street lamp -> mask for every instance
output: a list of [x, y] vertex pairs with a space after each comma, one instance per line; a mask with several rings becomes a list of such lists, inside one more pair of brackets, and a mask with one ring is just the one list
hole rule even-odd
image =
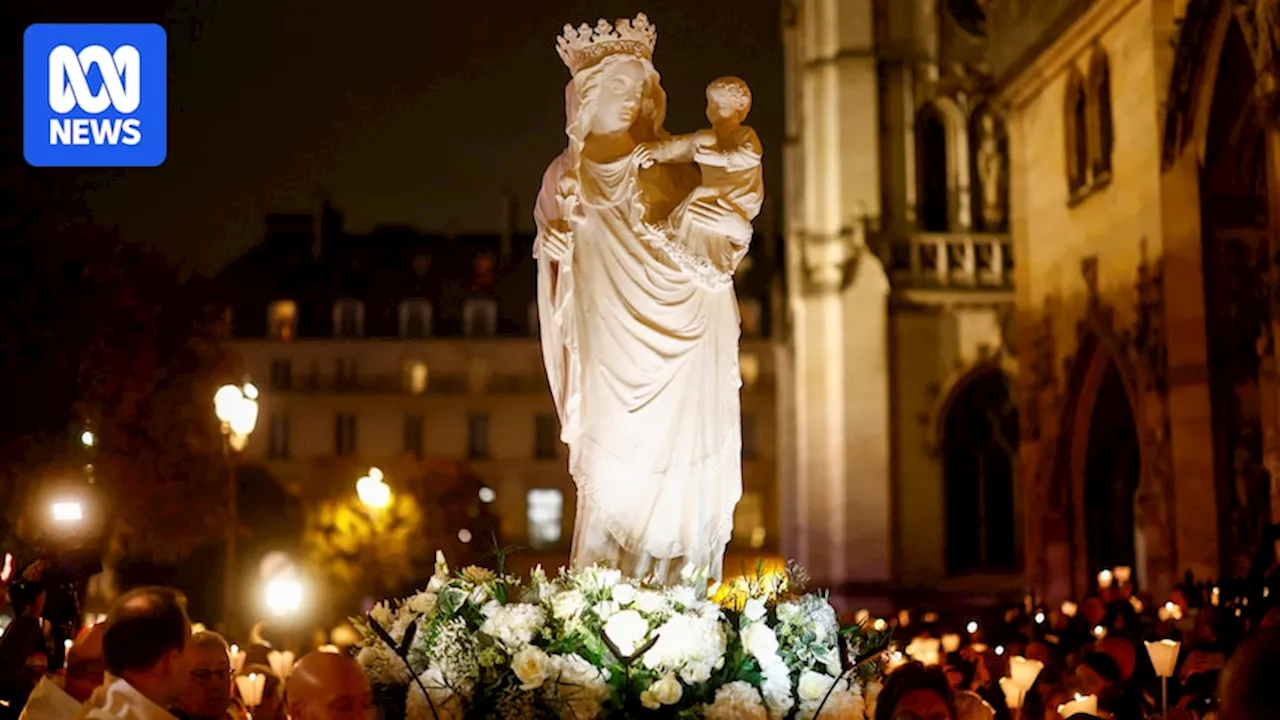
[[226, 621], [228, 634], [234, 634], [235, 605], [238, 599], [237, 575], [238, 553], [237, 547], [238, 533], [237, 481], [231, 451], [239, 452], [245, 448], [257, 422], [259, 391], [250, 381], [241, 386], [227, 384], [218, 389], [213, 397], [215, 413], [219, 421], [226, 441], [224, 448], [228, 461], [228, 509], [224, 587]]
[[83, 507], [79, 501], [60, 501], [54, 502], [51, 506], [51, 514], [54, 521], [62, 525], [76, 524], [84, 519]]
[[356, 484], [357, 496], [364, 505], [371, 510], [383, 510], [390, 506], [392, 499], [392, 492], [390, 486], [385, 482], [383, 473], [378, 467], [372, 467], [366, 476], [360, 478]]
[[290, 576], [273, 580], [267, 583], [265, 590], [265, 598], [267, 609], [274, 615], [278, 617], [296, 614], [300, 610], [303, 600], [303, 590], [302, 583]]

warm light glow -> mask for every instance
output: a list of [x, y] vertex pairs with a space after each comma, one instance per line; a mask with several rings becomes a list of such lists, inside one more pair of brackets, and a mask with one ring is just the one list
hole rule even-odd
[[1131, 578], [1132, 572], [1131, 567], [1125, 566], [1116, 566], [1113, 571], [1115, 580], [1123, 586], [1128, 584]]
[[1181, 606], [1171, 601], [1165, 604], [1164, 608], [1168, 615], [1168, 617], [1175, 621], [1180, 621], [1183, 617], [1183, 610]]
[[88, 447], [93, 447], [96, 443], [96, 438], [94, 433], [90, 430], [86, 430], [81, 433], [80, 440], [83, 446]]
[[55, 522], [64, 523], [76, 523], [84, 519], [83, 509], [81, 503], [73, 501], [54, 502], [51, 507], [52, 517]]
[[941, 641], [936, 638], [917, 637], [913, 639], [906, 649], [906, 654], [915, 660], [925, 665], [939, 665], [941, 661], [940, 651]]
[[999, 686], [1004, 694], [1007, 706], [1013, 710], [1017, 710], [1021, 708], [1023, 700], [1024, 691], [1020, 688], [1008, 677], [1003, 677], [999, 679]]
[[14, 556], [10, 553], [5, 552], [4, 557], [3, 564], [0, 568], [0, 582], [8, 582], [12, 577], [14, 570]]
[[1046, 621], [1046, 614], [1042, 611], [1038, 611], [1034, 617], [1034, 622], [1037, 624], [1044, 624]]
[[325, 644], [327, 645], [322, 645], [317, 648], [317, 652], [328, 654], [341, 654], [340, 649], [336, 645], [330, 644]]
[[997, 645], [994, 650], [994, 654], [998, 657], [1003, 656], [1005, 652], [1005, 649], [1003, 645]]
[[878, 632], [884, 632], [888, 627], [888, 623], [882, 618], [877, 618], [873, 624], [873, 629]]
[[478, 491], [478, 496], [480, 501], [487, 504], [496, 501], [496, 493], [493, 488], [485, 486]]
[[1009, 672], [1011, 680], [1025, 693], [1033, 688], [1038, 677], [1043, 669], [1043, 662], [1019, 656], [1009, 658]]
[[280, 677], [282, 681], [287, 681], [295, 665], [295, 654], [290, 651], [279, 651], [273, 650], [268, 653], [268, 662], [273, 672]]
[[216, 392], [214, 398], [215, 414], [222, 424], [224, 433], [228, 436], [232, 448], [238, 451], [245, 448], [249, 436], [255, 429], [258, 416], [259, 406], [258, 399], [260, 395], [258, 388], [249, 381], [242, 386], [224, 385]]
[[235, 681], [242, 700], [248, 708], [255, 708], [261, 705], [262, 697], [265, 686], [266, 675], [251, 673], [236, 677]]
[[1076, 603], [1069, 601], [1064, 601], [1061, 606], [1061, 611], [1063, 615], [1069, 618], [1073, 618], [1077, 614], [1078, 608]]
[[970, 621], [966, 627], [967, 632], [972, 635], [978, 632], [979, 628], [978, 622], [974, 621]]
[[292, 579], [278, 579], [267, 583], [265, 596], [267, 608], [274, 614], [280, 616], [295, 613], [301, 608], [303, 597], [303, 588], [301, 583]]
[[1144, 604], [1138, 596], [1134, 595], [1129, 598], [1130, 604], [1136, 613], [1142, 613], [1145, 608]]
[[356, 484], [357, 495], [362, 504], [373, 510], [383, 510], [390, 506], [393, 497], [390, 486], [383, 480], [384, 476], [380, 468], [374, 467], [369, 470], [367, 475], [359, 479]]
[[1172, 640], [1165, 639], [1156, 642], [1150, 641], [1145, 642], [1147, 651], [1153, 667], [1158, 677], [1166, 678], [1173, 677], [1176, 670], [1180, 646], [1179, 642]]
[[1058, 706], [1057, 711], [1059, 716], [1065, 718], [1069, 718], [1077, 714], [1086, 714], [1092, 716], [1097, 716], [1098, 710], [1098, 701], [1096, 696], [1092, 695], [1082, 695], [1076, 692], [1074, 699]]
[[465, 544], [469, 543], [472, 539], [472, 534], [470, 530], [464, 528], [460, 530], [457, 535], [459, 541]]
[[1100, 589], [1108, 589], [1112, 587], [1114, 580], [1114, 573], [1108, 569], [1104, 569], [1097, 574], [1097, 582]]
[[1100, 639], [1104, 638], [1107, 634], [1107, 630], [1103, 625], [1098, 625], [1093, 628], [1093, 634], [1095, 638]]
[[953, 633], [949, 633], [942, 636], [941, 641], [943, 651], [948, 654], [959, 651], [961, 644], [961, 635]]

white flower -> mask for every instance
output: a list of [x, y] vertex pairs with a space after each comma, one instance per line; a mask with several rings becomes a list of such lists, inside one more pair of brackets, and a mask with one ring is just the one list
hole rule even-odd
[[767, 659], [775, 657], [779, 646], [775, 632], [764, 623], [753, 623], [742, 632], [742, 642], [745, 649], [758, 660], [763, 662]]
[[425, 614], [429, 615], [435, 611], [437, 603], [437, 597], [435, 593], [423, 591], [416, 594], [409, 598], [406, 607], [412, 612], [418, 614]]
[[611, 616], [604, 625], [604, 632], [606, 636], [623, 656], [628, 657], [632, 656], [649, 633], [649, 624], [639, 613], [633, 610], [624, 610]]
[[785, 602], [778, 605], [776, 611], [778, 619], [780, 623], [795, 624], [801, 622], [802, 612], [800, 606], [793, 602]]
[[762, 601], [753, 598], [748, 600], [745, 604], [743, 614], [746, 619], [752, 622], [757, 622], [765, 616], [766, 612], [766, 607]]
[[490, 595], [488, 588], [484, 585], [477, 585], [471, 592], [468, 598], [469, 602], [474, 605], [482, 605], [489, 599]]
[[536, 689], [542, 686], [549, 676], [552, 670], [549, 656], [542, 650], [534, 646], [526, 646], [515, 654], [512, 660], [511, 665], [513, 671], [522, 684], [520, 688], [527, 691]]
[[696, 592], [692, 587], [686, 586], [678, 586], [670, 590], [671, 597], [674, 603], [685, 608], [694, 608], [698, 602]]
[[618, 603], [611, 600], [606, 600], [598, 603], [593, 607], [593, 611], [600, 620], [606, 621], [620, 610]]
[[722, 666], [727, 641], [724, 629], [718, 621], [704, 618], [697, 615], [681, 614], [670, 618], [656, 631], [657, 641], [644, 655], [643, 662], [646, 668], [660, 672], [678, 672], [680, 678], [686, 683], [692, 685], [706, 682], [717, 668]]
[[517, 603], [503, 606], [492, 603], [485, 608], [486, 619], [480, 627], [480, 632], [490, 636], [499, 642], [510, 652], [529, 644], [535, 635], [545, 625], [546, 615], [542, 607], [536, 605]]
[[797, 694], [801, 702], [820, 702], [827, 694], [835, 683], [836, 678], [820, 673], [807, 670], [801, 674], [798, 683]]
[[608, 676], [585, 659], [575, 654], [553, 656], [552, 661], [557, 673], [555, 690], [560, 700], [566, 704], [570, 716], [576, 720], [588, 720], [598, 716], [611, 691], [608, 681]]
[[596, 579], [601, 587], [611, 587], [615, 585], [620, 581], [622, 576], [620, 571], [613, 569], [606, 569], [602, 568], [597, 570]]
[[761, 667], [763, 679], [762, 692], [771, 720], [779, 720], [793, 707], [794, 701], [791, 692], [791, 682], [789, 670], [784, 661], [774, 654], [771, 658], [758, 658]]
[[370, 682], [376, 685], [393, 687], [401, 686], [411, 681], [411, 677], [408, 668], [402, 660], [380, 640], [361, 649], [356, 658], [357, 662], [363, 669]]
[[644, 613], [655, 613], [661, 611], [665, 606], [665, 600], [661, 593], [651, 590], [642, 589], [636, 593], [634, 604], [635, 608]]
[[[463, 700], [448, 685], [440, 668], [432, 667], [419, 676], [418, 681], [409, 683], [406, 711], [407, 720], [462, 720], [465, 710]], [[425, 687], [427, 694], [422, 693]]]
[[796, 715], [796, 720], [864, 720], [867, 716], [868, 706], [860, 695], [846, 690], [837, 689], [828, 696], [812, 701], [806, 701], [802, 702]]
[[427, 586], [426, 591], [433, 594], [437, 594], [444, 589], [448, 582], [448, 577], [439, 575], [432, 575]]
[[752, 685], [743, 681], [736, 681], [726, 684], [717, 690], [713, 703], [705, 707], [704, 717], [708, 720], [767, 720], [767, 713], [760, 694]]
[[641, 702], [648, 709], [655, 710], [665, 705], [673, 705], [679, 702], [683, 696], [683, 687], [677, 678], [671, 674], [666, 674], [641, 693]]
[[370, 618], [385, 629], [390, 627], [395, 621], [394, 615], [386, 602], [381, 602], [373, 606], [369, 613]]
[[585, 607], [585, 599], [582, 593], [575, 589], [561, 591], [552, 596], [550, 602], [553, 615], [556, 619], [564, 621], [575, 619], [579, 616]]
[[633, 585], [625, 583], [621, 583], [614, 586], [612, 592], [613, 601], [620, 606], [626, 606], [631, 604], [636, 598], [636, 591]]

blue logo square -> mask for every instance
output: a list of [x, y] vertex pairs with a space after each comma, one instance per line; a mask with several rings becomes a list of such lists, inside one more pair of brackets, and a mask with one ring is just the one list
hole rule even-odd
[[25, 160], [35, 167], [154, 167], [163, 164], [167, 154], [167, 37], [164, 29], [158, 24], [33, 24], [25, 31], [23, 45], [23, 139]]

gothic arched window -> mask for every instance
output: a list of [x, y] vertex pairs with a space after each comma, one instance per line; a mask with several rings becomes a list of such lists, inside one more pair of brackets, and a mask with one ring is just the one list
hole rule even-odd
[[951, 223], [949, 188], [949, 162], [948, 129], [945, 119], [939, 109], [933, 104], [927, 104], [917, 113], [915, 127], [916, 153], [917, 214], [921, 229], [927, 232], [949, 232]]
[[1102, 47], [1096, 47], [1090, 60], [1089, 73], [1089, 110], [1090, 164], [1093, 184], [1101, 183], [1109, 177], [1111, 172], [1114, 137], [1108, 57]]
[[1073, 196], [1088, 185], [1089, 147], [1089, 124], [1087, 95], [1083, 78], [1077, 69], [1073, 68], [1068, 78], [1064, 107], [1064, 125], [1066, 144], [1066, 161], [1069, 192]]

